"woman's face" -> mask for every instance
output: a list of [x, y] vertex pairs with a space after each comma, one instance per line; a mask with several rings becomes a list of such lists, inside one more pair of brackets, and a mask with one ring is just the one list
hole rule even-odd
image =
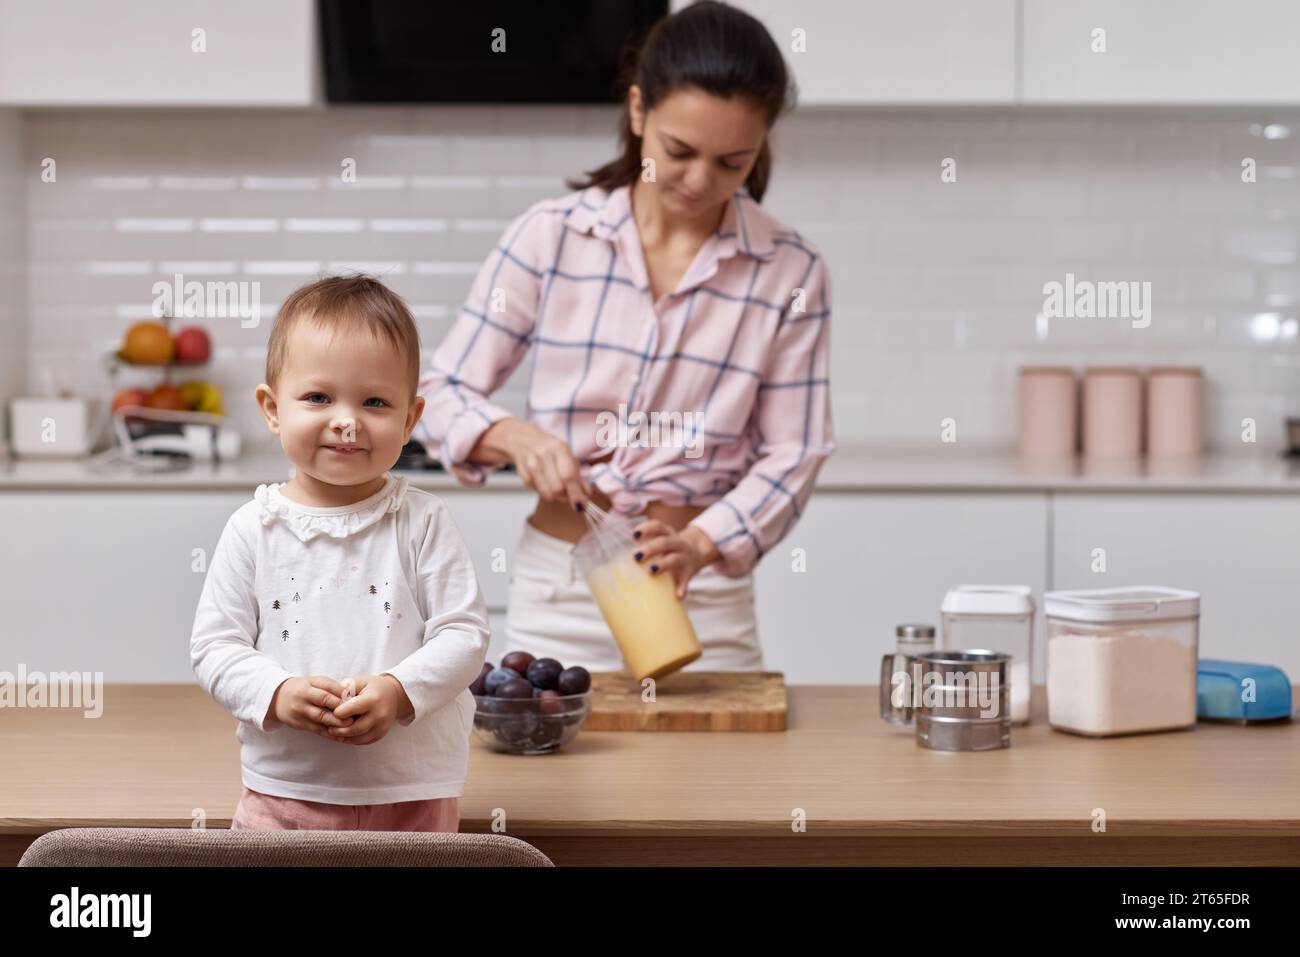
[[[279, 435], [285, 453], [298, 469], [323, 483], [342, 486], [360, 485], [376, 479], [395, 464], [424, 408], [424, 397], [410, 397], [407, 366], [389, 343], [363, 335], [338, 334], [332, 343], [329, 333], [304, 316], [290, 330], [284, 366], [274, 393], [265, 382], [256, 389], [259, 405], [272, 433]], [[355, 451], [337, 451], [338, 446], [352, 446]]]
[[[698, 216], [726, 201], [748, 178], [767, 133], [764, 117], [758, 105], [743, 97], [723, 99], [693, 88], [676, 90], [647, 113], [642, 108], [641, 90], [634, 84], [629, 91], [630, 118], [633, 132], [642, 138], [642, 179], [656, 188], [662, 205], [684, 216]], [[653, 160], [654, 180], [650, 181], [646, 160]]]

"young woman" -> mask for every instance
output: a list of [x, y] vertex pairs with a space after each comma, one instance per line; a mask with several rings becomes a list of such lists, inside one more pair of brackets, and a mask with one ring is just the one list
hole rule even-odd
[[[755, 670], [764, 667], [755, 618], [752, 569], [790, 530], [801, 514], [821, 464], [834, 449], [828, 375], [830, 288], [825, 262], [813, 245], [759, 207], [772, 169], [767, 133], [788, 104], [790, 84], [781, 53], [761, 23], [733, 7], [703, 0], [659, 22], [648, 35], [632, 68], [621, 129], [622, 155], [570, 186], [576, 192], [535, 204], [511, 224], [477, 276], [469, 298], [420, 382], [427, 409], [415, 433], [464, 485], [480, 485], [490, 469], [510, 462], [539, 498], [512, 559], [506, 631], [509, 647], [602, 671], [623, 667], [617, 647], [570, 555], [586, 528], [584, 502], [640, 518], [638, 559], [653, 574], [672, 575], [704, 650], [691, 670]], [[532, 348], [526, 420], [488, 401]], [[655, 445], [635, 429], [636, 413], [665, 425]]]

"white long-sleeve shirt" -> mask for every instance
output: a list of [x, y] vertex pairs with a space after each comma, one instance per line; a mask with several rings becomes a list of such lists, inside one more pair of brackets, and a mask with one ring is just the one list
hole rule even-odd
[[[197, 609], [191, 641], [191, 663], [202, 687], [238, 720], [243, 785], [266, 794], [345, 805], [386, 803], [463, 795], [468, 759], [468, 741], [476, 704], [467, 686], [479, 675], [490, 637], [486, 608], [465, 543], [443, 500], [388, 472], [384, 489], [359, 503], [340, 507], [308, 507], [285, 497], [278, 484], [264, 485], [228, 519], [210, 563]], [[397, 677], [414, 707], [414, 715], [396, 722], [385, 737], [368, 745], [350, 745], [286, 726], [266, 713], [277, 687], [289, 677], [322, 674], [338, 679], [384, 673]]]

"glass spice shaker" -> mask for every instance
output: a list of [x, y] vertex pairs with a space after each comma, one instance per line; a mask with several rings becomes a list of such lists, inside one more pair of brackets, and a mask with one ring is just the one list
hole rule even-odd
[[880, 703], [881, 718], [888, 723], [896, 725], [910, 725], [914, 719], [913, 701], [916, 657], [933, 650], [935, 643], [935, 629], [933, 625], [912, 623], [895, 626], [896, 648], [893, 653], [884, 655], [881, 662]]

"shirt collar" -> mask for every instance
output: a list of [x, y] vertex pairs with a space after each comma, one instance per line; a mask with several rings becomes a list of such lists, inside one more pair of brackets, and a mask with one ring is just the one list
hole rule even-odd
[[[768, 259], [774, 254], [773, 221], [743, 188], [734, 193], [727, 205], [716, 234], [719, 242], [718, 259], [732, 257], [738, 251], [757, 259]], [[566, 225], [579, 232], [587, 233], [614, 243], [619, 231], [631, 222], [630, 186], [623, 185], [607, 193], [595, 186], [580, 192], [577, 203], [565, 218]]]

